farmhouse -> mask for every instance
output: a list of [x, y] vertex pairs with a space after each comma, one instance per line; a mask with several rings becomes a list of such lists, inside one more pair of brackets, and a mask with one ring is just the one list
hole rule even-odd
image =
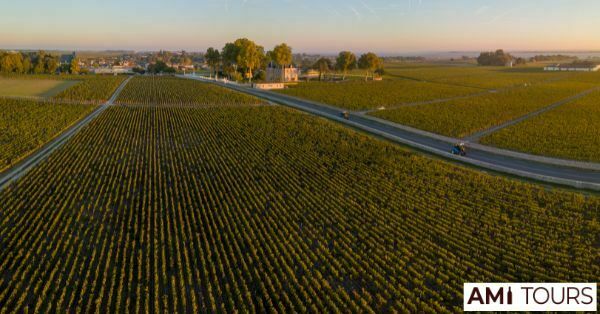
[[544, 67], [544, 71], [567, 71], [588, 72], [594, 72], [600, 70], [600, 65], [590, 62], [580, 62], [578, 63], [562, 64], [558, 64]]
[[[284, 82], [298, 82], [299, 72], [298, 68], [291, 66], [286, 66], [282, 68], [274, 63], [269, 63], [266, 70], [266, 81], [271, 82], [279, 82], [283, 79]], [[282, 69], [284, 74], [282, 76]]]

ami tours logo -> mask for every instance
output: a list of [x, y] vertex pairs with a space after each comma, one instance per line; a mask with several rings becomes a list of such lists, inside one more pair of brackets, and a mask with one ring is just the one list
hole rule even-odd
[[597, 283], [478, 283], [466, 283], [464, 286], [464, 311], [597, 311]]

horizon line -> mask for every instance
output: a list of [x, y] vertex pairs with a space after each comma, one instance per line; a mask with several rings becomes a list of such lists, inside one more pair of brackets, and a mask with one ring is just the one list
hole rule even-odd
[[[388, 55], [409, 54], [451, 53], [475, 53], [493, 51], [500, 49], [508, 52], [517, 53], [542, 53], [546, 52], [561, 53], [600, 53], [600, 49], [513, 49], [497, 48], [495, 49], [481, 49], [477, 50], [473, 49], [462, 50], [452, 49], [446, 49], [416, 50], [396, 51], [392, 52], [388, 51], [379, 51], [378, 54]], [[70, 51], [75, 52], [131, 52], [136, 53], [165, 51], [174, 52], [184, 51], [194, 53], [204, 53], [208, 48], [200, 50], [196, 49], [164, 49], [159, 48], [145, 49], [111, 48], [110, 49], [100, 48], [96, 49], [92, 48], [24, 48], [6, 48], [0, 47], [0, 51], [47, 51], [66, 52]], [[319, 52], [311, 51], [295, 51], [294, 54], [307, 54], [311, 55], [330, 54], [337, 54], [338, 51], [323, 51]]]

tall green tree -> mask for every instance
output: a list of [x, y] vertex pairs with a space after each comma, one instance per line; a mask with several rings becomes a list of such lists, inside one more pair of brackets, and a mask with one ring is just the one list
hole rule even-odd
[[37, 52], [34, 56], [34, 62], [33, 73], [36, 74], [43, 74], [45, 71], [45, 52], [41, 50]]
[[47, 54], [44, 59], [46, 59], [44, 61], [45, 73], [50, 74], [54, 74], [58, 68], [59, 66], [59, 62], [58, 57]]
[[209, 66], [211, 68], [211, 72], [210, 76], [212, 77], [212, 73], [214, 72], [216, 77], [218, 78], [218, 68], [221, 62], [221, 55], [218, 49], [215, 49], [211, 47], [209, 48], [208, 48], [205, 54], [205, 58], [206, 62]]
[[477, 59], [478, 64], [484, 66], [503, 66], [515, 59], [513, 56], [501, 49], [499, 49], [494, 52], [482, 52]]
[[237, 64], [243, 71], [245, 77], [251, 81], [253, 77], [254, 71], [255, 69], [259, 68], [261, 64], [264, 57], [264, 48], [258, 45], [252, 41], [246, 38], [235, 40], [234, 44], [238, 47]]
[[23, 73], [29, 73], [32, 71], [32, 67], [33, 67], [31, 59], [29, 55], [25, 55], [23, 58]]
[[319, 73], [319, 81], [323, 80], [322, 79], [323, 74], [328, 73], [332, 68], [332, 63], [330, 59], [322, 57], [316, 61], [312, 67], [314, 69], [318, 71]]
[[227, 73], [229, 78], [232, 78], [233, 73], [237, 72], [237, 60], [239, 52], [239, 47], [232, 43], [228, 43], [221, 49], [221, 58], [224, 72]]
[[15, 73], [19, 73], [20, 74], [24, 73], [23, 59], [23, 55], [20, 53], [14, 53], [12, 55], [14, 70]]
[[12, 66], [10, 58], [8, 57], [8, 53], [0, 53], [0, 72], [4, 73], [8, 73], [12, 72]]
[[79, 59], [77, 58], [73, 58], [70, 63], [70, 65], [69, 72], [72, 74], [79, 74], [81, 69], [80, 70]]
[[366, 72], [366, 73], [365, 79], [366, 81], [371, 73], [374, 77], [374, 72], [379, 69], [383, 68], [383, 63], [381, 60], [375, 53], [370, 52], [365, 54], [364, 54], [359, 58], [358, 63], [358, 67]]
[[176, 73], [176, 69], [173, 68], [168, 66], [164, 61], [159, 60], [154, 63], [149, 65], [147, 69], [149, 73], [155, 74], [159, 74], [162, 73], [167, 74]]
[[23, 55], [20, 53], [0, 53], [0, 72], [5, 73], [20, 73], [18, 74], [24, 73], [23, 59]]
[[284, 68], [292, 63], [292, 48], [283, 42], [282, 44], [275, 46], [271, 54], [270, 54], [272, 59], [276, 64], [280, 66], [281, 70], [281, 81], [284, 82], [285, 80], [285, 75]]
[[356, 67], [356, 56], [351, 52], [347, 51], [344, 51], [340, 52], [336, 60], [336, 68], [341, 71], [342, 71], [343, 75], [343, 80], [345, 80], [348, 70]]

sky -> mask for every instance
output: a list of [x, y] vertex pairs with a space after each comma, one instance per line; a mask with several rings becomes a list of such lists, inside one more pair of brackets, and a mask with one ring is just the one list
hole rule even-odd
[[203, 51], [210, 46], [219, 48], [236, 38], [247, 37], [268, 49], [281, 42], [286, 42], [294, 48], [294, 52], [319, 53], [333, 53], [344, 49], [359, 52], [372, 51], [385, 54], [438, 51], [477, 51], [501, 48], [511, 51], [551, 51], [600, 50], [600, 0], [142, 0], [19, 0], [4, 2], [0, 14], [0, 49], [129, 50], [174, 50]]

